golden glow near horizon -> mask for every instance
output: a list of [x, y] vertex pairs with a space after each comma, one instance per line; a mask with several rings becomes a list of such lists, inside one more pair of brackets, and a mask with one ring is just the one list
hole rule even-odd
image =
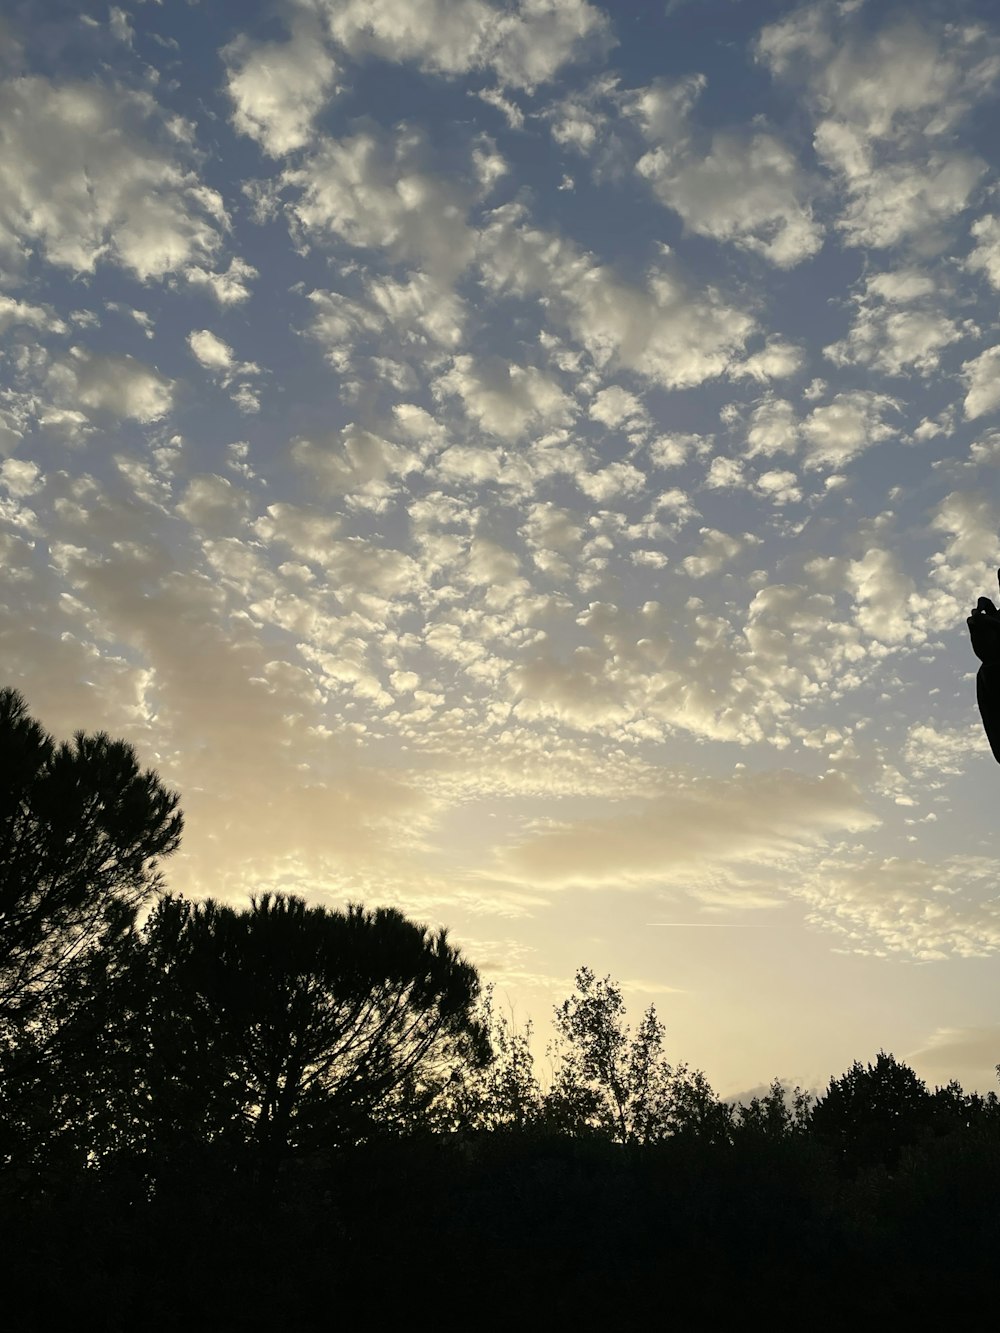
[[993, 830], [1000, 778], [978, 726], [964, 616], [997, 583], [1000, 443], [1000, 222], [996, 201], [1000, 23], [986, 0], [945, 26], [933, 6], [728, 4], [608, 5], [566, 0], [282, 0], [275, 7], [118, 6], [0, 21], [0, 657], [4, 676], [56, 736], [98, 727], [127, 738], [181, 793], [187, 824], [182, 851], [166, 868], [172, 889], [235, 900], [274, 888], [328, 902], [391, 903], [451, 934], [545, 1044], [549, 1013], [583, 963], [622, 982], [635, 1018], [652, 1001], [666, 1023], [669, 1058], [703, 1068], [724, 1096], [782, 1077], [812, 1087], [884, 1046], [933, 1082], [995, 1085], [1000, 882]]

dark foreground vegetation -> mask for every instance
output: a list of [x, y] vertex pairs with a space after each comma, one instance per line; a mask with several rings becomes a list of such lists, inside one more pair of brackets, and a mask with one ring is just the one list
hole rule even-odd
[[59, 746], [30, 718], [19, 694], [7, 689], [0, 693], [0, 1313], [5, 1329], [216, 1330], [547, 1326], [715, 1328], [732, 1319], [752, 1327], [789, 1318], [820, 1329], [994, 1317], [1000, 1297], [1000, 1102], [949, 1086], [932, 1091], [891, 1054], [852, 1067], [817, 1100], [777, 1084], [747, 1105], [722, 1104], [700, 1073], [668, 1062], [655, 1009], [630, 1030], [618, 986], [581, 967], [572, 996], [556, 1009], [546, 1087], [537, 1078], [527, 1030], [516, 1030], [443, 932], [432, 932], [391, 910], [331, 910], [268, 894], [242, 909], [165, 894], [158, 865], [180, 844], [178, 801], [123, 743], [88, 735]]

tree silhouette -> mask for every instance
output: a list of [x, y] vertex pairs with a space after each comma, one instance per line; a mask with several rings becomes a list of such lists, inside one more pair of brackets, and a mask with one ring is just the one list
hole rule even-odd
[[0, 689], [0, 1021], [24, 1023], [36, 1014], [68, 967], [102, 939], [127, 929], [136, 909], [159, 888], [158, 861], [178, 848], [182, 827], [177, 796], [166, 790], [153, 770], [141, 771], [133, 748], [102, 733], [88, 736], [78, 731], [72, 743], [58, 744], [28, 714], [24, 699], [15, 689]]
[[555, 1058], [554, 1079], [546, 1098], [546, 1113], [553, 1126], [573, 1135], [597, 1131], [621, 1143], [652, 1143], [685, 1131], [711, 1137], [727, 1132], [728, 1110], [715, 1096], [704, 1075], [683, 1065], [672, 1067], [665, 1059], [663, 1049], [664, 1027], [652, 1005], [645, 1013], [633, 1037], [625, 1021], [625, 1005], [620, 987], [608, 977], [598, 980], [591, 968], [581, 967], [576, 974], [576, 993], [555, 1009], [556, 1041], [550, 1049]]
[[881, 1165], [891, 1169], [896, 1166], [904, 1148], [915, 1145], [931, 1133], [935, 1117], [935, 1103], [925, 1084], [911, 1068], [883, 1051], [879, 1051], [874, 1064], [864, 1066], [857, 1060], [840, 1079], [832, 1079], [825, 1095], [818, 1100], [811, 1113], [810, 1126], [814, 1132], [831, 1144], [848, 1170]]
[[443, 1128], [481, 1131], [523, 1131], [539, 1124], [542, 1113], [542, 1093], [534, 1068], [534, 1059], [530, 1044], [532, 1029], [530, 1019], [521, 1030], [515, 1027], [514, 1020], [496, 1009], [493, 986], [491, 982], [483, 992], [477, 1010], [477, 1017], [485, 1032], [489, 1047], [489, 1060], [481, 1066], [464, 1066], [448, 1089], [443, 1108]]
[[157, 862], [177, 849], [182, 828], [177, 796], [165, 790], [153, 770], [141, 771], [133, 747], [104, 735], [77, 733], [72, 743], [57, 744], [28, 713], [24, 699], [15, 689], [0, 689], [0, 1162], [64, 1179], [84, 1168], [111, 1132], [100, 1054], [108, 1042], [110, 980], [120, 972], [132, 946], [137, 909], [161, 886]]
[[779, 1141], [790, 1135], [804, 1133], [808, 1126], [812, 1096], [797, 1086], [787, 1091], [780, 1079], [774, 1079], [766, 1092], [761, 1096], [755, 1096], [747, 1103], [740, 1103], [734, 1107], [733, 1118], [734, 1128], [745, 1137], [769, 1141]]
[[152, 1108], [156, 1151], [191, 1148], [193, 1139], [250, 1157], [261, 1178], [272, 1183], [287, 1156], [362, 1140], [381, 1125], [416, 1119], [461, 1062], [482, 1063], [487, 1057], [485, 1034], [473, 1011], [479, 990], [478, 974], [448, 942], [445, 930], [434, 933], [386, 907], [368, 911], [352, 904], [344, 912], [309, 906], [298, 897], [263, 894], [243, 911], [211, 900], [195, 904], [168, 895], [148, 919], [138, 960], [148, 990], [144, 1002], [133, 1006], [130, 1041], [150, 1056], [137, 1085], [139, 1102]]

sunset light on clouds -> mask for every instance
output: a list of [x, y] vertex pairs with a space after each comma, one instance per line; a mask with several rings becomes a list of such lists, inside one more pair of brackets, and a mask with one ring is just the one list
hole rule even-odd
[[280, 0], [264, 5], [15, 3], [0, 25], [0, 673], [55, 735], [100, 728], [127, 738], [180, 794], [187, 828], [166, 877], [174, 890], [242, 902], [262, 888], [299, 892], [313, 902], [387, 904], [450, 931], [468, 958], [541, 1030], [581, 962], [619, 979], [636, 1010], [655, 1000], [672, 1055], [702, 1069], [724, 1097], [781, 1077], [817, 1088], [852, 1059], [891, 1049], [930, 1082], [992, 1088], [1000, 1052], [1000, 774], [980, 729], [965, 617], [1000, 565], [1000, 155], [1000, 16], [992, 4], [773, 3], [763, 0], [598, 4], [577, 0]]

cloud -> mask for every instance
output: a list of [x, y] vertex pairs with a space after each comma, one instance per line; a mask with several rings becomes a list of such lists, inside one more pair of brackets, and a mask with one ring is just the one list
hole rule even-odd
[[253, 44], [243, 35], [222, 51], [227, 68], [227, 91], [233, 104], [233, 124], [239, 132], [252, 138], [272, 157], [279, 157], [306, 146], [312, 138], [314, 118], [337, 90], [338, 66], [325, 46], [318, 26], [300, 16], [293, 25], [290, 38], [285, 41]]
[[229, 480], [217, 475], [197, 475], [188, 482], [183, 498], [177, 505], [177, 511], [204, 536], [211, 534], [215, 535], [238, 528], [249, 512], [250, 502], [249, 496]]
[[982, 491], [951, 491], [936, 505], [931, 520], [931, 529], [947, 534], [943, 550], [932, 558], [938, 580], [972, 606], [988, 579], [992, 588], [993, 553], [997, 548], [1000, 523], [992, 496]]
[[188, 343], [196, 359], [207, 369], [225, 372], [233, 368], [235, 360], [232, 348], [209, 330], [199, 330], [188, 334]]
[[165, 113], [149, 94], [87, 82], [58, 83], [34, 75], [0, 82], [0, 245], [19, 263], [36, 247], [49, 262], [78, 274], [92, 274], [101, 262], [116, 263], [144, 281], [178, 271], [215, 253], [226, 221], [220, 197], [202, 184], [190, 165], [189, 126]]
[[703, 85], [686, 79], [675, 89], [656, 85], [637, 96], [631, 105], [653, 147], [637, 161], [636, 171], [648, 180], [659, 200], [678, 213], [692, 232], [760, 254], [778, 267], [792, 267], [816, 253], [822, 244], [822, 228], [814, 219], [810, 201], [815, 188], [790, 149], [770, 132], [720, 131], [712, 135], [703, 149], [696, 146], [699, 135], [688, 119], [691, 107]]
[[486, 282], [497, 293], [523, 296], [541, 294], [549, 304], [552, 320], [564, 327], [600, 367], [624, 367], [668, 388], [692, 387], [726, 372], [755, 328], [754, 317], [730, 305], [713, 289], [691, 292], [676, 272], [663, 265], [649, 270], [641, 284], [628, 281], [561, 236], [530, 226], [521, 205], [505, 205], [494, 211], [480, 237], [479, 260]]
[[434, 393], [440, 400], [448, 396], [460, 397], [467, 415], [487, 432], [505, 439], [519, 439], [532, 427], [543, 431], [570, 423], [574, 415], [574, 405], [555, 380], [534, 367], [506, 364], [495, 359], [478, 363], [469, 355], [454, 357], [449, 369], [434, 382]]
[[15, 499], [22, 499], [34, 493], [41, 487], [40, 470], [37, 465], [29, 460], [21, 460], [7, 457], [0, 466], [0, 478], [8, 493]]
[[[201, 365], [220, 382], [223, 388], [230, 389], [233, 401], [242, 412], [251, 413], [259, 410], [259, 389], [248, 383], [247, 378], [260, 374], [260, 367], [254, 363], [238, 361], [231, 347], [208, 329], [192, 331], [187, 340], [191, 352]], [[244, 381], [234, 386], [234, 382], [239, 376]]]
[[144, 423], [156, 422], [170, 411], [173, 400], [173, 383], [154, 369], [129, 356], [104, 356], [74, 347], [66, 359], [54, 362], [49, 370], [46, 381], [56, 403], [72, 411], [82, 409], [88, 414], [107, 414]]
[[932, 779], [962, 773], [979, 746], [979, 727], [970, 720], [965, 726], [942, 729], [930, 723], [916, 723], [909, 730], [903, 752], [903, 759], [918, 775]]
[[757, 404], [751, 414], [751, 424], [747, 434], [747, 457], [754, 457], [759, 455], [772, 456], [778, 453], [794, 453], [798, 450], [800, 439], [798, 422], [793, 405], [789, 401], [768, 395]]
[[720, 455], [713, 458], [704, 484], [707, 489], [721, 489], [742, 488], [746, 483], [741, 464], [738, 460], [724, 457]]
[[963, 337], [963, 328], [941, 309], [936, 281], [917, 270], [912, 268], [867, 277], [865, 294], [856, 299], [857, 313], [847, 337], [824, 348], [825, 356], [836, 365], [868, 365], [892, 376], [914, 371], [926, 377], [939, 367], [941, 351]]
[[[1000, 1025], [989, 1026], [939, 1027], [934, 1030], [924, 1046], [907, 1056], [907, 1062], [919, 1069], [933, 1070], [932, 1076], [953, 1077], [955, 1068], [988, 1074], [983, 1084], [992, 1084], [996, 1077], [996, 1067], [1000, 1060]], [[960, 1080], [967, 1084], [968, 1080]]]
[[38, 331], [62, 333], [67, 332], [67, 326], [50, 308], [37, 306], [16, 299], [5, 294], [0, 294], [0, 333], [5, 333], [12, 328], [18, 326], [32, 328]]
[[999, 864], [991, 858], [957, 854], [937, 862], [917, 858], [861, 856], [851, 857], [836, 856], [822, 860], [802, 887], [800, 895], [810, 906], [811, 918], [826, 928], [838, 930], [853, 950], [880, 955], [898, 954], [926, 961], [955, 957], [969, 958], [989, 956], [1000, 948], [1000, 905], [995, 896]]
[[893, 645], [912, 638], [919, 640], [925, 636], [913, 623], [911, 605], [915, 592], [914, 582], [900, 567], [898, 559], [889, 551], [872, 546], [860, 560], [848, 562], [847, 581], [855, 597], [858, 625], [866, 638]]
[[979, 98], [994, 88], [1000, 69], [996, 40], [980, 26], [957, 24], [931, 29], [914, 16], [892, 17], [872, 32], [863, 21], [860, 6], [819, 3], [801, 7], [762, 30], [757, 43], [757, 55], [777, 77], [809, 82], [813, 94], [825, 112], [873, 139], [905, 139], [912, 134], [946, 134]]
[[885, 420], [886, 414], [900, 410], [900, 404], [889, 395], [869, 390], [855, 390], [836, 393], [828, 403], [818, 405], [800, 419], [792, 403], [769, 394], [757, 402], [751, 413], [747, 439], [747, 457], [770, 456], [780, 453], [794, 454], [802, 449], [807, 467], [838, 469], [873, 445], [892, 437], [893, 427]]
[[[177, 568], [176, 552], [162, 541], [161, 514], [135, 500], [125, 505], [73, 480], [76, 503], [62, 506], [49, 533], [59, 595], [49, 625], [55, 641], [33, 683], [35, 699], [55, 698], [67, 724], [103, 725], [134, 740], [167, 780], [183, 791], [186, 822], [184, 847], [171, 866], [171, 885], [186, 892], [239, 895], [270, 887], [293, 887], [311, 894], [326, 891], [337, 875], [379, 864], [390, 880], [395, 828], [405, 830], [403, 842], [422, 824], [432, 803], [424, 793], [362, 761], [347, 724], [324, 725], [323, 672], [308, 673], [284, 655], [289, 647], [275, 634], [262, 637], [247, 600], [233, 602], [234, 579], [223, 571]], [[12, 617], [6, 645], [13, 680], [22, 680], [33, 651], [28, 629]], [[238, 542], [229, 545], [256, 577], [272, 582], [276, 576], [253, 562], [253, 553]], [[221, 479], [207, 479], [213, 485], [188, 488], [192, 503], [202, 505]], [[82, 672], [89, 682], [81, 700], [73, 683]], [[107, 648], [108, 640], [125, 646], [130, 662]], [[34, 704], [48, 723], [44, 701]], [[286, 515], [286, 534], [296, 523]], [[340, 655], [349, 661], [350, 643]]]
[[945, 25], [923, 24], [917, 17], [891, 17], [872, 31], [861, 7], [821, 3], [799, 8], [761, 31], [756, 54], [777, 78], [804, 86], [817, 116], [815, 146], [819, 157], [838, 178], [847, 198], [838, 224], [848, 244], [886, 248], [909, 239], [931, 240], [938, 228], [965, 208], [986, 167], [978, 157], [954, 147], [953, 131], [972, 107], [994, 91], [1000, 71], [997, 41], [984, 27], [958, 22]]
[[286, 172], [283, 180], [301, 191], [291, 210], [307, 233], [317, 238], [336, 234], [351, 246], [385, 251], [392, 257], [418, 265], [438, 280], [450, 281], [465, 268], [472, 256], [474, 239], [466, 220], [469, 202], [456, 180], [436, 175], [426, 168], [426, 146], [421, 134], [403, 128], [395, 134], [367, 131], [339, 140], [321, 139], [312, 155], [300, 167]]
[[710, 528], [702, 528], [700, 531], [701, 543], [696, 554], [686, 557], [682, 562], [682, 567], [692, 578], [701, 578], [717, 573], [748, 546], [748, 534], [738, 537]]
[[617, 429], [629, 431], [645, 431], [650, 426], [650, 419], [647, 411], [641, 400], [634, 394], [619, 385], [611, 385], [595, 394], [588, 410], [589, 417], [611, 429]]
[[584, 0], [516, 0], [515, 4], [500, 6], [481, 0], [426, 0], [418, 6], [403, 0], [320, 0], [331, 37], [355, 58], [370, 54], [394, 62], [415, 62], [423, 71], [452, 77], [490, 69], [502, 83], [529, 90], [554, 78], [563, 66], [605, 51], [611, 43], [610, 25], [603, 11]]
[[758, 492], [778, 505], [782, 505], [799, 502], [802, 498], [802, 491], [796, 473], [786, 470], [774, 469], [763, 472], [756, 478], [755, 487]]
[[497, 89], [481, 89], [476, 92], [476, 96], [485, 103], [494, 107], [501, 112], [510, 128], [514, 130], [523, 130], [525, 121], [524, 114], [520, 107], [505, 96]]
[[801, 424], [801, 431], [805, 441], [807, 466], [837, 469], [874, 444], [890, 438], [895, 431], [884, 419], [887, 413], [898, 410], [899, 404], [888, 395], [866, 390], [837, 393], [830, 403], [814, 408]]
[[964, 401], [965, 418], [974, 419], [993, 412], [1000, 406], [1000, 344], [987, 349], [978, 356], [963, 363], [961, 373], [967, 384], [968, 388]]
[[768, 340], [763, 347], [743, 360], [730, 366], [727, 372], [732, 379], [751, 379], [760, 382], [793, 376], [801, 370], [805, 360], [802, 348], [775, 337]]
[[841, 175], [849, 198], [839, 224], [849, 245], [882, 248], [894, 246], [911, 237], [930, 231], [963, 211], [984, 174], [986, 164], [966, 154], [929, 153], [922, 163], [888, 163], [877, 167], [873, 156], [849, 130], [838, 125], [824, 124], [816, 130], [816, 150], [822, 160]]
[[239, 257], [233, 257], [227, 269], [223, 272], [209, 271], [198, 265], [190, 265], [184, 271], [185, 278], [193, 285], [207, 288], [221, 306], [238, 304], [248, 299], [251, 294], [249, 281], [259, 276], [257, 269]]
[[645, 883], [685, 885], [743, 865], [770, 866], [803, 849], [820, 845], [833, 834], [872, 827], [876, 819], [866, 811], [860, 794], [843, 777], [809, 778], [789, 772], [741, 773], [728, 779], [700, 779], [644, 802], [639, 812], [571, 822], [541, 831], [496, 854], [504, 871], [521, 883], [537, 887], [604, 886], [619, 887]]
[[322, 492], [329, 495], [347, 495], [362, 490], [373, 490], [385, 487], [391, 478], [401, 477], [419, 466], [419, 457], [414, 452], [350, 423], [342, 431], [295, 439], [290, 446], [291, 457], [296, 465], [305, 471]]
[[972, 271], [982, 271], [995, 289], [1000, 289], [1000, 218], [995, 215], [984, 215], [971, 226], [970, 233], [977, 243], [967, 257], [965, 263], [966, 268]]

